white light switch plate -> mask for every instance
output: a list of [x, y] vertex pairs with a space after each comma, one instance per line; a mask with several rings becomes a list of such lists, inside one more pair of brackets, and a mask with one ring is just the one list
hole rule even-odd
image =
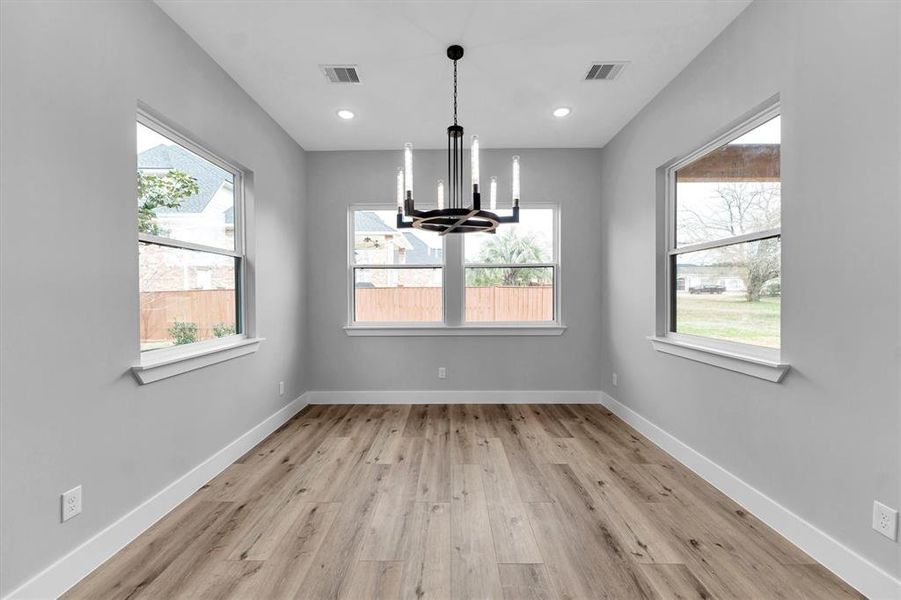
[[873, 510], [873, 521], [872, 525], [873, 529], [893, 540], [897, 540], [897, 532], [898, 512], [895, 510], [877, 501], [874, 501]]
[[80, 485], [61, 494], [61, 520], [64, 522], [81, 513], [82, 509], [82, 488]]

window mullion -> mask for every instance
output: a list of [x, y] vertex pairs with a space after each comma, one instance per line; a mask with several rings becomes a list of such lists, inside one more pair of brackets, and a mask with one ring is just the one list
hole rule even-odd
[[465, 294], [465, 274], [463, 250], [463, 235], [450, 235], [445, 237], [445, 252], [444, 287], [443, 285], [445, 322], [449, 326], [459, 326], [463, 324], [464, 320]]
[[675, 255], [719, 248], [743, 243], [747, 243], [781, 236], [781, 228], [775, 228], [766, 230], [705, 242], [674, 248], [669, 251], [669, 255]]
[[440, 263], [417, 263], [413, 264], [405, 263], [394, 264], [388, 263], [375, 264], [359, 263], [353, 263], [351, 266], [355, 269], [377, 270], [381, 269], [386, 270], [397, 270], [436, 269], [440, 269], [444, 267], [444, 265]]
[[467, 269], [483, 269], [506, 268], [555, 268], [559, 266], [559, 263], [555, 262], [532, 263], [526, 262], [521, 263], [465, 263], [464, 266]]
[[138, 241], [143, 243], [152, 244], [174, 248], [240, 258], [243, 254], [238, 251], [208, 246], [180, 240], [143, 233], [139, 233]]

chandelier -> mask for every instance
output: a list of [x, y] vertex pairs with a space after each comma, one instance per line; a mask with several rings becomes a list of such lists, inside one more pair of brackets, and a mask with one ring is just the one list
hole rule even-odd
[[480, 187], [479, 136], [472, 136], [470, 152], [472, 193], [469, 199], [464, 199], [464, 168], [463, 127], [457, 123], [457, 62], [464, 55], [464, 49], [458, 45], [447, 47], [447, 57], [453, 61], [453, 124], [447, 128], [448, 143], [447, 152], [447, 184], [439, 179], [437, 186], [437, 210], [416, 210], [413, 197], [413, 167], [412, 144], [404, 144], [404, 166], [397, 169], [397, 227], [434, 231], [440, 234], [477, 232], [494, 233], [501, 223], [518, 223], [520, 193], [519, 156], [513, 156], [512, 169], [512, 216], [501, 216], [497, 215], [497, 177], [491, 176], [489, 184], [489, 210], [482, 210]]

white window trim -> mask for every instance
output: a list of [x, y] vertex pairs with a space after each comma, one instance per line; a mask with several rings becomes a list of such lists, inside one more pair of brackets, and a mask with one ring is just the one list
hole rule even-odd
[[[356, 337], [441, 336], [555, 336], [562, 335], [566, 329], [562, 319], [561, 285], [561, 265], [560, 204], [551, 202], [537, 203], [530, 202], [521, 209], [553, 209], [554, 225], [553, 261], [546, 263], [524, 264], [465, 264], [465, 234], [443, 236], [442, 263], [407, 265], [371, 265], [354, 263], [354, 212], [359, 210], [378, 211], [396, 211], [396, 204], [354, 204], [348, 206], [347, 261], [347, 324], [344, 328], [346, 335]], [[508, 267], [550, 267], [554, 269], [554, 307], [555, 319], [550, 321], [498, 322], [465, 322], [465, 269], [479, 267], [503, 268]], [[354, 322], [354, 268], [401, 268], [405, 269], [426, 268], [442, 268], [443, 278], [443, 321], [422, 323], [398, 322]]]
[[656, 334], [647, 337], [656, 351], [696, 361], [774, 382], [780, 382], [790, 368], [790, 364], [782, 361], [781, 350], [712, 338], [675, 333], [673, 319], [673, 256], [729, 245], [777, 237], [781, 239], [781, 227], [707, 242], [677, 247], [675, 236], [675, 174], [678, 170], [775, 117], [781, 114], [779, 98], [775, 96], [753, 110], [734, 124], [696, 150], [661, 167], [657, 173], [663, 177], [662, 194], [662, 232], [658, 239], [657, 300]]
[[[671, 332], [662, 336], [647, 336], [655, 351], [681, 357], [777, 383], [781, 381], [790, 368], [790, 364], [773, 359], [773, 355], [765, 351], [770, 349], [751, 346], [746, 344], [734, 343], [702, 337]], [[765, 352], [757, 352], [758, 349]]]
[[208, 340], [178, 347], [172, 347], [153, 351], [151, 356], [143, 356], [140, 362], [132, 367], [132, 372], [142, 385], [150, 383], [256, 352], [264, 338], [252, 338], [245, 335], [236, 335], [213, 340]]
[[529, 326], [517, 323], [499, 323], [493, 322], [491, 326], [479, 325], [454, 326], [440, 325], [409, 325], [405, 324], [389, 325], [385, 324], [348, 326], [344, 328], [347, 335], [353, 337], [378, 337], [457, 336], [558, 336], [564, 333], [567, 327], [558, 325], [543, 325]]
[[241, 334], [189, 344], [141, 352], [139, 360], [130, 370], [141, 385], [256, 352], [264, 338], [256, 336], [254, 278], [251, 227], [253, 212], [252, 196], [247, 188], [247, 181], [253, 176], [248, 170], [199, 144], [157, 115], [151, 108], [140, 102], [136, 114], [136, 121], [168, 138], [201, 157], [232, 174], [235, 200], [234, 211], [234, 251], [137, 232], [137, 241], [177, 248], [199, 251], [240, 259], [240, 283], [236, 298], [239, 308], [237, 317]]

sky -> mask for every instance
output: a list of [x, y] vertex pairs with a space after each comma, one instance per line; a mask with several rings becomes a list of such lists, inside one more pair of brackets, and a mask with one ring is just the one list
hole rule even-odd
[[781, 116], [777, 116], [731, 142], [730, 145], [735, 144], [781, 144]]
[[138, 154], [146, 150], [162, 144], [167, 145], [176, 145], [173, 141], [150, 129], [139, 123], [136, 123], [137, 151]]

